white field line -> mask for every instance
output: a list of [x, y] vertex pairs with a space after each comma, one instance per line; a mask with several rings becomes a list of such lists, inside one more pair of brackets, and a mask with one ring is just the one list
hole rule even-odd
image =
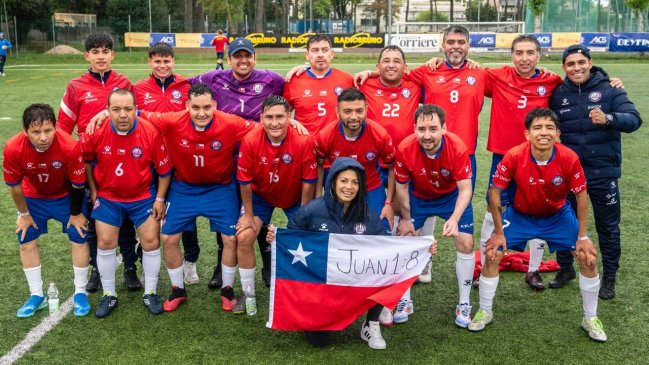
[[[62, 304], [58, 313], [51, 315], [47, 314], [40, 324], [30, 330], [22, 341], [19, 343], [0, 359], [0, 365], [10, 365], [17, 361], [35, 345], [50, 331], [60, 323], [63, 318], [67, 316], [74, 307], [73, 300], [73, 295]], [[117, 265], [119, 266], [122, 262], [122, 258], [120, 254], [117, 259]], [[92, 313], [87, 314], [92, 316]]]

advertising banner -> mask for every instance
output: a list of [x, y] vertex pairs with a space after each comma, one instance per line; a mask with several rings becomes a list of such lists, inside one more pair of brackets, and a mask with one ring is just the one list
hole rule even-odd
[[573, 33], [567, 32], [565, 33], [552, 33], [552, 48], [566, 48], [572, 45], [576, 44], [580, 44], [582, 33]]
[[491, 32], [487, 33], [470, 33], [470, 46], [473, 48], [496, 48], [496, 33]]
[[610, 33], [609, 52], [649, 52], [649, 33]]
[[125, 33], [125, 47], [149, 47], [150, 33]]
[[[390, 44], [398, 46], [406, 53], [413, 53], [417, 52], [422, 53], [431, 53], [440, 51], [441, 34], [393, 34], [391, 40]], [[386, 46], [388, 42], [386, 38]]]
[[176, 34], [174, 33], [151, 33], [150, 35], [149, 46], [159, 42], [163, 42], [168, 44], [172, 47], [176, 47]]
[[534, 34], [530, 34], [538, 40], [542, 48], [549, 48], [553, 46], [552, 41], [552, 33], [532, 33]]
[[586, 46], [590, 48], [606, 48], [609, 46], [609, 42], [610, 38], [609, 33], [582, 33], [581, 35], [580, 44]]

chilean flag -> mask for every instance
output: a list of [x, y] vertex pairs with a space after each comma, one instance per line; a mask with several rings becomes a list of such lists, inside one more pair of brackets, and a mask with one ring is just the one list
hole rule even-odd
[[275, 241], [272, 246], [271, 285], [268, 328], [280, 330], [341, 330], [345, 328], [377, 303], [392, 309], [404, 293], [414, 282], [430, 258], [429, 248], [433, 241], [433, 236], [410, 237], [350, 235], [297, 231], [278, 229]]

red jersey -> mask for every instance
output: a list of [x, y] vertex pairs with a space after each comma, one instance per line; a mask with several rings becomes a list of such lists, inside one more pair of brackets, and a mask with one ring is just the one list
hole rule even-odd
[[452, 68], [445, 62], [434, 71], [424, 64], [404, 76], [407, 79], [411, 79], [424, 87], [424, 103], [439, 105], [445, 112], [445, 122], [448, 131], [453, 132], [462, 139], [469, 150], [469, 154], [475, 154], [478, 134], [479, 116], [483, 105], [486, 85], [488, 81], [484, 69], [470, 69], [465, 66], [458, 68]]
[[457, 181], [473, 178], [468, 149], [460, 137], [451, 132], [446, 132], [442, 139], [442, 144], [435, 156], [429, 157], [421, 148], [414, 134], [408, 137], [398, 146], [395, 167], [395, 179], [398, 183], [405, 184], [412, 181], [413, 194], [419, 198], [427, 200], [436, 200], [457, 189]]
[[306, 72], [297, 77], [293, 77], [290, 82], [285, 85], [284, 90], [284, 98], [295, 108], [295, 119], [302, 123], [311, 134], [316, 134], [325, 126], [338, 119], [336, 112], [337, 102], [337, 98], [343, 90], [348, 88], [353, 87], [353, 79], [351, 75], [337, 69], [333, 68], [322, 78], [318, 78], [313, 75], [308, 67]]
[[252, 183], [252, 191], [276, 208], [289, 208], [301, 200], [302, 182], [313, 183], [317, 182], [317, 164], [312, 144], [308, 142], [308, 137], [299, 135], [294, 129], [289, 127], [286, 137], [279, 146], [272, 145], [263, 128], [259, 128], [246, 136], [241, 145], [238, 162], [237, 179], [241, 185]]
[[191, 184], [225, 184], [231, 182], [234, 170], [234, 149], [249, 131], [256, 128], [259, 124], [231, 114], [215, 111], [213, 119], [204, 130], [200, 131], [195, 128], [188, 111], [169, 113], [157, 113], [143, 112], [142, 115], [160, 131], [165, 138], [174, 167], [174, 179]]
[[164, 88], [159, 85], [157, 80], [152, 74], [149, 78], [139, 81], [134, 87], [134, 92], [138, 109], [146, 111], [157, 112], [169, 112], [185, 110], [188, 96], [188, 92], [191, 86], [188, 80], [181, 76], [174, 74], [174, 80]]
[[317, 157], [321, 159], [326, 159], [332, 162], [339, 157], [350, 157], [355, 159], [365, 168], [367, 181], [367, 190], [369, 191], [382, 186], [377, 163], [378, 158], [388, 164], [392, 164], [395, 157], [395, 148], [391, 138], [387, 131], [377, 123], [367, 118], [360, 133], [355, 140], [349, 140], [344, 136], [342, 122], [335, 123], [331, 123], [324, 127], [314, 139], [315, 149]]
[[85, 160], [94, 164], [93, 169], [93, 177], [97, 185], [98, 196], [112, 201], [123, 202], [131, 202], [151, 198], [153, 168], [159, 176], [166, 176], [171, 173], [172, 165], [163, 139], [156, 129], [141, 118], [136, 120], [133, 128], [125, 135], [119, 135], [110, 122], [92, 135], [82, 134], [80, 140]]
[[132, 90], [132, 86], [129, 80], [123, 75], [110, 70], [107, 80], [103, 83], [94, 77], [88, 72], [77, 78], [71, 80], [68, 84], [62, 99], [58, 115], [57, 128], [71, 134], [76, 124], [78, 135], [84, 133], [90, 119], [100, 112], [106, 109], [108, 101], [108, 96], [114, 89], [119, 88], [128, 90]]
[[51, 199], [58, 198], [68, 195], [70, 183], [78, 187], [84, 187], [86, 182], [85, 169], [81, 148], [76, 140], [69, 135], [57, 130], [53, 143], [47, 151], [39, 152], [31, 143], [25, 134], [21, 132], [11, 138], [6, 142], [3, 154], [4, 179], [7, 185], [13, 186], [22, 183], [24, 195], [31, 198], [44, 198]]
[[414, 127], [414, 112], [418, 108], [421, 97], [421, 88], [415, 83], [411, 81], [403, 80], [400, 86], [396, 87], [384, 87], [379, 78], [370, 78], [360, 87], [360, 91], [366, 96], [367, 104], [367, 118], [375, 121], [385, 128], [392, 138], [394, 145], [398, 146], [405, 137], [413, 133]]
[[229, 40], [227, 36], [220, 35], [216, 35], [211, 42], [211, 45], [215, 46], [215, 52], [225, 52], [225, 46], [226, 44], [230, 44]]
[[586, 181], [582, 167], [576, 153], [559, 143], [555, 144], [553, 154], [547, 164], [539, 165], [532, 156], [530, 142], [526, 142], [509, 150], [497, 167], [493, 177], [493, 186], [499, 189], [506, 189], [512, 181], [516, 183], [516, 191], [514, 195], [513, 205], [516, 210], [527, 215], [538, 217], [549, 216], [559, 211], [566, 203], [566, 197], [571, 190], [575, 195], [586, 190]]
[[563, 83], [562, 77], [556, 76], [541, 75], [531, 78], [525, 78], [517, 74], [513, 66], [503, 66], [498, 68], [485, 70], [490, 82], [485, 90], [486, 95], [492, 97], [492, 101], [488, 142], [487, 149], [494, 153], [503, 154], [513, 147], [525, 142], [524, 132], [525, 128], [524, 121], [528, 112], [535, 108], [547, 108], [549, 104], [549, 98], [554, 89]]

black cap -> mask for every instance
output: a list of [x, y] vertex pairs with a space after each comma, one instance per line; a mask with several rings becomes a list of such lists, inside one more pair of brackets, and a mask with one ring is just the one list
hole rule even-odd
[[254, 55], [255, 51], [252, 43], [249, 39], [241, 37], [238, 37], [231, 42], [229, 46], [228, 53], [231, 56], [240, 50], [245, 50]]
[[591, 58], [590, 50], [586, 47], [582, 45], [572, 45], [568, 47], [568, 48], [564, 50], [562, 58], [562, 63], [565, 63], [567, 57], [572, 54], [579, 53], [583, 54], [584, 56], [590, 60]]

